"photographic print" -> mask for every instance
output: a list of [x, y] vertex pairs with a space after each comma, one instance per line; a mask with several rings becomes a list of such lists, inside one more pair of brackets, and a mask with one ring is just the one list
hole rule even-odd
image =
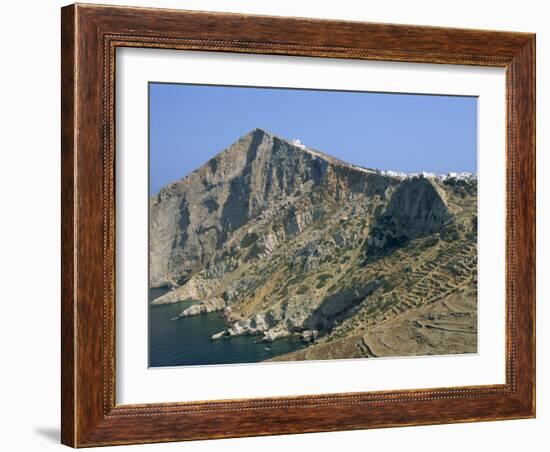
[[149, 367], [286, 361], [399, 357], [477, 353], [477, 97], [160, 83], [149, 84]]
[[61, 17], [61, 442], [74, 448], [481, 421], [534, 418], [536, 414], [536, 324], [535, 35], [530, 33], [313, 19], [77, 4], [63, 7]]

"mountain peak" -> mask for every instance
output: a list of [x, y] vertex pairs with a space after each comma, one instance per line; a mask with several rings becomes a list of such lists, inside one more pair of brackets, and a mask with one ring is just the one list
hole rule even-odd
[[246, 134], [243, 136], [247, 136], [262, 135], [275, 136], [274, 134], [266, 129], [259, 127], [255, 127], [255, 128], [251, 130]]
[[331, 155], [306, 145], [297, 136], [292, 139], [279, 135], [260, 127], [256, 127], [242, 137], [241, 140], [247, 137], [253, 137], [260, 142], [264, 137], [268, 137], [271, 139], [277, 139], [292, 147], [296, 151], [301, 151], [310, 155], [316, 158], [324, 160], [334, 165], [343, 166], [358, 171], [372, 173], [377, 171], [372, 169], [349, 163]]

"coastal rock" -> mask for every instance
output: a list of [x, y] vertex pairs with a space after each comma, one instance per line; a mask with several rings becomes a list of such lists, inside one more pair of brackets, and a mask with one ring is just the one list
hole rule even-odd
[[152, 305], [160, 305], [174, 303], [182, 301], [193, 300], [199, 300], [205, 296], [206, 290], [202, 287], [197, 284], [199, 281], [192, 279], [185, 284], [179, 287], [175, 288], [163, 295], [153, 300]]
[[318, 331], [316, 330], [305, 330], [300, 333], [300, 337], [305, 343], [314, 342], [318, 335]]
[[224, 309], [224, 304], [223, 300], [218, 298], [219, 299], [213, 299], [197, 303], [187, 308], [180, 313], [179, 317], [183, 318], [212, 312], [217, 311]]
[[262, 338], [262, 341], [267, 342], [272, 342], [278, 339], [284, 338], [290, 336], [290, 335], [289, 331], [283, 328], [275, 328], [265, 332]]
[[256, 335], [266, 331], [270, 327], [265, 314], [257, 313], [253, 318], [249, 319], [240, 320], [234, 323], [226, 332], [229, 336], [248, 335]]
[[219, 332], [211, 336], [212, 341], [213, 340], [216, 340], [227, 336], [227, 332], [228, 331], [224, 330]]

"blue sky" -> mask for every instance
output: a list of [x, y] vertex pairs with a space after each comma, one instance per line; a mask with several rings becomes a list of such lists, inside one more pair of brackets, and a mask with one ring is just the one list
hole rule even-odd
[[467, 97], [309, 90], [149, 83], [150, 194], [155, 194], [166, 184], [184, 177], [243, 135], [258, 126], [288, 139], [298, 138], [306, 145], [352, 163], [371, 168], [410, 172], [427, 171], [441, 173], [453, 171], [477, 172], [477, 98]]

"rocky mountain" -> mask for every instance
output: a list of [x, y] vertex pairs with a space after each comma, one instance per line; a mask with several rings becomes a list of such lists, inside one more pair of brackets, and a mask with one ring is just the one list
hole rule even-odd
[[397, 175], [356, 166], [256, 128], [180, 181], [168, 185], [150, 200], [150, 287], [171, 287], [169, 292], [153, 301], [153, 305], [194, 299], [198, 302], [181, 313], [181, 318], [223, 309], [228, 327], [212, 338], [226, 341], [235, 335], [252, 334], [265, 341], [298, 334], [309, 347], [276, 359], [317, 359], [476, 352], [477, 344], [477, 180], [473, 177], [433, 177]]

